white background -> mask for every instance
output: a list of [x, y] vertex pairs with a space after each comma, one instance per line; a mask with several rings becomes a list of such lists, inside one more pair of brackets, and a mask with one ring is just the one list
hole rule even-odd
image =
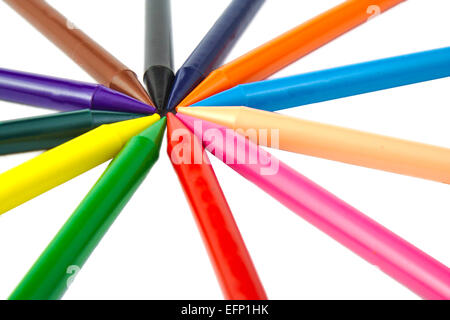
[[[222, 295], [187, 203], [167, 156], [164, 142], [160, 160], [96, 249], [64, 297], [70, 299], [220, 299]], [[416, 295], [301, 219], [218, 161], [211, 159], [217, 174], [269, 297], [273, 299], [418, 299]], [[448, 185], [279, 151], [272, 151], [274, 155], [445, 264], [450, 266], [450, 206]], [[450, 79], [446, 79], [287, 110], [283, 114], [444, 146], [450, 147]], [[274, 77], [293, 75], [305, 72], [446, 46], [450, 45], [449, 20], [450, 4], [448, 0], [419, 1], [410, 0], [352, 31], [278, 73]], [[7, 298], [26, 272], [105, 169], [105, 164], [1, 216], [0, 223], [0, 298]], [[95, 0], [55, 1], [50, 2], [78, 26], [141, 76], [143, 67], [144, 1]], [[4, 3], [0, 3], [0, 67], [27, 71], [93, 82], [89, 76]], [[229, 56], [229, 61], [341, 2], [337, 0], [304, 1], [294, 0], [268, 0]], [[179, 68], [230, 1], [223, 0], [172, 0], [175, 58], [175, 67]], [[4, 120], [51, 113], [47, 110], [0, 102], [0, 120]], [[38, 152], [0, 157], [0, 172], [33, 158]]]

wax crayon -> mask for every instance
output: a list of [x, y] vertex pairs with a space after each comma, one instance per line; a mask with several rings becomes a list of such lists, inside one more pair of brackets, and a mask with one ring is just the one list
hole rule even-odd
[[411, 141], [334, 126], [287, 116], [276, 113], [245, 107], [198, 107], [186, 108], [180, 107], [179, 112], [229, 127], [233, 129], [241, 129], [250, 135], [254, 133], [253, 142], [279, 149], [357, 165], [450, 184], [450, 149]]
[[450, 299], [450, 269], [418, 249], [373, 220], [330, 193], [291, 168], [249, 140], [231, 130], [212, 123], [180, 114], [176, 114], [182, 121], [201, 138], [206, 149], [215, 155], [238, 173], [258, 186], [285, 206], [304, 219], [339, 242], [343, 245], [423, 298], [428, 299]]
[[233, 0], [188, 58], [181, 68], [177, 72], [170, 98], [167, 106], [168, 110], [173, 110], [184, 97], [189, 93], [201, 82], [207, 77], [210, 72], [222, 64], [225, 59], [264, 2], [264, 0]]
[[167, 134], [168, 142], [167, 151], [189, 203], [201, 234], [225, 298], [229, 300], [266, 300], [267, 297], [233, 216], [206, 153], [197, 137], [172, 114], [168, 112], [168, 130]]
[[154, 107], [132, 98], [124, 94], [101, 85], [88, 83], [53, 77], [0, 68], [0, 99], [45, 108], [62, 111], [70, 111], [88, 108], [98, 110], [153, 114], [156, 110]]
[[450, 47], [432, 50], [356, 64], [271, 80], [242, 84], [198, 102], [193, 106], [245, 106], [269, 111], [273, 111], [320, 102], [412, 84], [446, 77], [450, 76]]
[[348, 0], [326, 12], [289, 31], [227, 64], [215, 70], [186, 97], [179, 105], [184, 106], [189, 106], [208, 97], [231, 88], [239, 84], [262, 80], [347, 32], [368, 21], [373, 15], [373, 11], [381, 13], [406, 0]]
[[[135, 73], [119, 61], [92, 39], [85, 34], [74, 24], [43, 0], [4, 0], [9, 5], [38, 30], [64, 52], [99, 83], [130, 96], [147, 104], [154, 105], [146, 92], [144, 88], [140, 83]], [[119, 24], [123, 23], [119, 18], [117, 22]]]
[[172, 33], [171, 10], [171, 0], [146, 0], [146, 17], [145, 50], [145, 66], [144, 81], [152, 99], [158, 109], [162, 111], [166, 106], [174, 78]]
[[103, 125], [57, 147], [43, 153], [14, 168], [0, 174], [0, 214], [4, 213], [41, 194], [103, 163], [112, 158], [117, 154], [130, 138], [160, 119], [158, 114], [111, 124]]
[[103, 174], [28, 272], [9, 298], [11, 300], [54, 300], [62, 297], [72, 282], [73, 273], [67, 271], [74, 267], [78, 272], [84, 264], [144, 179], [158, 158], [164, 131], [166, 119], [163, 118], [139, 134], [131, 138], [125, 146], [110, 164]]
[[106, 124], [134, 119], [141, 117], [144, 115], [118, 112], [101, 111], [84, 109], [76, 111], [64, 112], [48, 115], [5, 121], [0, 121], [0, 155], [40, 150], [45, 150], [50, 149], [68, 141], [101, 125]]

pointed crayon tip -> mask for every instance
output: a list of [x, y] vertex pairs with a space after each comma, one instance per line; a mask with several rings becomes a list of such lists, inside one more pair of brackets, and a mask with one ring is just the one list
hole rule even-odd
[[[185, 124], [183, 123], [179, 117], [171, 113], [168, 113], [167, 116], [167, 131], [168, 137], [176, 130], [180, 129], [185, 130], [189, 130]], [[173, 141], [168, 140], [168, 145], [170, 145]], [[178, 140], [175, 142], [178, 143]], [[181, 135], [181, 130], [180, 133]]]
[[166, 126], [166, 121], [167, 121], [166, 117], [163, 117], [151, 126], [140, 133], [139, 136], [145, 137], [150, 140], [157, 146], [158, 150], [161, 148], [162, 141], [164, 134]]
[[146, 91], [142, 85], [138, 80], [134, 72], [128, 70], [124, 70], [116, 75], [109, 84], [110, 88], [121, 92], [140, 101], [152, 106], [154, 106], [154, 104], [150, 98]]
[[[198, 155], [202, 155], [202, 159], [206, 161], [201, 164], [210, 164], [209, 159], [202, 145], [202, 141], [201, 137], [193, 132], [176, 116], [172, 114], [168, 114], [167, 129], [167, 153], [174, 167], [176, 167], [180, 164], [198, 164]], [[189, 148], [190, 152], [184, 152], [184, 148]]]
[[181, 68], [177, 71], [167, 106], [168, 111], [174, 110], [177, 105], [199, 84], [205, 79], [205, 75], [196, 68], [192, 66], [188, 66]]
[[167, 128], [168, 132], [172, 131], [173, 129], [174, 120], [178, 120], [174, 114], [170, 113], [168, 113], [166, 117], [167, 117]]
[[125, 143], [132, 137], [138, 134], [159, 120], [160, 118], [159, 114], [155, 114], [150, 116], [146, 116], [141, 118], [123, 121], [108, 125], [110, 129], [114, 130], [115, 133], [121, 138], [123, 143]]
[[175, 76], [172, 70], [164, 66], [152, 66], [146, 71], [144, 76], [144, 80], [149, 91], [151, 97], [155, 103], [157, 109], [161, 111], [165, 109], [167, 105], [169, 97], [172, 87]]
[[232, 85], [224, 73], [218, 69], [214, 71], [204, 80], [187, 96], [177, 105], [180, 106], [190, 106], [213, 95], [222, 91], [230, 88]]
[[177, 110], [179, 114], [185, 115], [197, 118], [218, 124], [228, 127], [234, 127], [237, 118], [239, 113], [242, 109], [241, 107], [179, 107]]
[[173, 149], [179, 142], [180, 141], [180, 137], [175, 137], [172, 140], [172, 136], [175, 130], [179, 129], [186, 130], [186, 128], [183, 124], [174, 114], [168, 112], [167, 117], [167, 151], [170, 157]]
[[195, 120], [199, 120], [193, 117], [178, 113], [177, 112], [176, 118], [177, 118], [187, 127], [191, 130], [195, 129], [194, 128], [194, 124]]
[[200, 133], [210, 129], [217, 129], [221, 130], [225, 128], [224, 127], [220, 125], [204, 120], [186, 115], [181, 114], [177, 114], [176, 117], [187, 127], [197, 135], [199, 134], [198, 130], [195, 129], [200, 129]]
[[99, 85], [96, 90], [92, 98], [91, 104], [91, 108], [95, 110], [115, 111], [124, 112], [135, 113], [148, 114], [152, 114], [156, 112], [156, 108], [152, 106], [135, 99], [122, 93], [106, 87], [102, 85]]

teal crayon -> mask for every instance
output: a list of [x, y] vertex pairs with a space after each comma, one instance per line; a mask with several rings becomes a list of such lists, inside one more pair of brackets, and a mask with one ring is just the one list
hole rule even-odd
[[51, 149], [101, 125], [138, 118], [144, 116], [139, 114], [126, 113], [84, 109], [76, 111], [64, 112], [48, 115], [5, 121], [0, 122], [0, 155], [41, 150]]

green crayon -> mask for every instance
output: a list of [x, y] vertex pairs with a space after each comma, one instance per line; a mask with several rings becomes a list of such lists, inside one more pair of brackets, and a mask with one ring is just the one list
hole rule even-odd
[[9, 298], [11, 300], [47, 300], [60, 299], [63, 295], [72, 281], [74, 273], [78, 272], [126, 204], [132, 196], [158, 158], [167, 119], [164, 117], [147, 129], [130, 139], [125, 146], [112, 162], [69, 219], [28, 272]]

